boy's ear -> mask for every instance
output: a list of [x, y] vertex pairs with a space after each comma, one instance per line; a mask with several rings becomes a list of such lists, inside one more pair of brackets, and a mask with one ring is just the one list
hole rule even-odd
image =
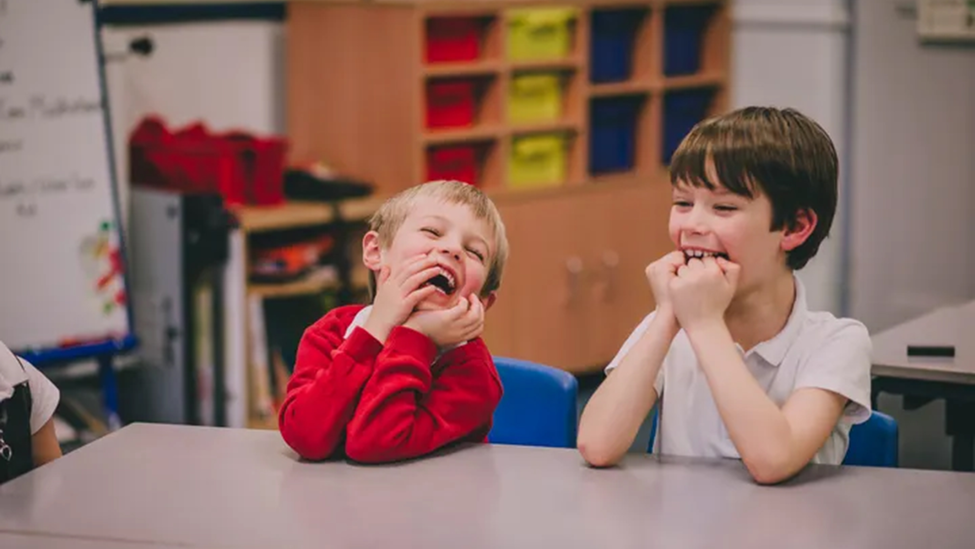
[[497, 298], [497, 294], [496, 291], [492, 291], [486, 296], [480, 298], [484, 307], [485, 312], [490, 309], [490, 308], [495, 302]]
[[375, 231], [368, 231], [363, 238], [362, 249], [363, 265], [372, 272], [378, 272], [381, 268], [382, 252], [379, 240], [379, 234]]
[[814, 211], [809, 209], [798, 210], [794, 221], [791, 226], [787, 226], [784, 232], [781, 246], [784, 251], [789, 252], [801, 246], [809, 237], [814, 230], [818, 221], [818, 217]]

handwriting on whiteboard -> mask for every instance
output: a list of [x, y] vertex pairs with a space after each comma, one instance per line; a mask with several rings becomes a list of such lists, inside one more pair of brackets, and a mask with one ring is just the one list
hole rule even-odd
[[78, 98], [69, 99], [63, 98], [52, 98], [42, 95], [34, 95], [27, 101], [18, 102], [0, 97], [0, 121], [13, 121], [35, 119], [58, 119], [72, 116], [101, 115], [102, 105], [100, 101], [92, 99]]
[[15, 203], [15, 211], [19, 216], [30, 217], [38, 214], [38, 203], [35, 199], [42, 196], [64, 195], [75, 193], [84, 193], [92, 191], [95, 187], [96, 181], [90, 177], [81, 176], [75, 174], [58, 176], [51, 175], [24, 179], [20, 178], [0, 179], [0, 205], [9, 202]]

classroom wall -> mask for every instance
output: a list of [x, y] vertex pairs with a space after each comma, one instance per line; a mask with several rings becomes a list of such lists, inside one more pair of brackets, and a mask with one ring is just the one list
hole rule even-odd
[[971, 46], [920, 46], [915, 34], [916, 17], [912, 3], [901, 0], [875, 0], [855, 2], [856, 28], [854, 46], [855, 86], [853, 92], [853, 207], [851, 219], [850, 311], [876, 332], [943, 305], [975, 299], [975, 91], [975, 49]]
[[[847, 0], [738, 0], [733, 6], [734, 30], [733, 36], [732, 101], [734, 106], [767, 105], [796, 108], [819, 122], [833, 139], [838, 152], [842, 172], [849, 163], [847, 152], [847, 68], [850, 22]], [[810, 308], [842, 313], [840, 287], [843, 280], [842, 244], [844, 229], [842, 212], [838, 212], [829, 237], [823, 244], [818, 254], [799, 274], [807, 290]], [[845, 193], [849, 183], [845, 174], [841, 174], [841, 193]], [[841, 199], [840, 208], [846, 207]]]

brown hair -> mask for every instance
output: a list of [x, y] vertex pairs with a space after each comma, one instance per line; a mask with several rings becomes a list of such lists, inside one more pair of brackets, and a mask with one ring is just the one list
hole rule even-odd
[[[818, 220], [815, 228], [805, 242], [787, 254], [787, 264], [793, 270], [801, 269], [817, 252], [822, 241], [828, 236], [837, 205], [838, 189], [838, 160], [833, 142], [820, 125], [794, 109], [780, 109], [769, 107], [747, 107], [699, 123], [686, 136], [672, 157], [670, 169], [672, 186], [681, 183], [713, 190], [720, 184], [732, 193], [751, 198], [760, 193], [769, 197], [773, 212], [770, 230], [795, 227], [798, 212], [805, 210], [815, 212]], [[713, 181], [708, 177], [707, 163], [712, 162], [718, 181]]]
[[[499, 212], [488, 196], [475, 186], [454, 180], [436, 180], [411, 187], [387, 199], [369, 220], [370, 230], [377, 232], [380, 246], [386, 248], [391, 245], [396, 234], [411, 210], [416, 199], [422, 197], [433, 197], [448, 203], [466, 205], [477, 219], [484, 221], [492, 232], [494, 248], [486, 278], [481, 293], [483, 297], [499, 289], [505, 264], [508, 256], [508, 244], [505, 228]], [[370, 273], [370, 295], [375, 295], [376, 284], [374, 273]]]

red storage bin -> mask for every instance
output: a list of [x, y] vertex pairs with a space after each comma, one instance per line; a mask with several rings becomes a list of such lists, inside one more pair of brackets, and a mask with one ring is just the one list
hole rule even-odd
[[444, 179], [461, 181], [477, 186], [477, 155], [474, 145], [465, 145], [434, 148], [427, 150], [427, 180], [439, 180]]
[[162, 120], [156, 117], [148, 117], [142, 121], [129, 138], [129, 179], [135, 184], [169, 188], [192, 192], [220, 193], [227, 205], [249, 204], [262, 205], [274, 205], [284, 202], [283, 180], [287, 143], [285, 139], [278, 137], [258, 137], [243, 132], [213, 133], [203, 123], [195, 123], [176, 131], [170, 131]]
[[464, 61], [476, 60], [480, 54], [478, 21], [474, 18], [466, 17], [443, 17], [427, 19], [426, 30], [426, 59], [428, 63]]
[[470, 126], [474, 123], [475, 100], [474, 96], [475, 86], [473, 81], [463, 80], [431, 81], [427, 86], [426, 120], [428, 128], [458, 127]]

